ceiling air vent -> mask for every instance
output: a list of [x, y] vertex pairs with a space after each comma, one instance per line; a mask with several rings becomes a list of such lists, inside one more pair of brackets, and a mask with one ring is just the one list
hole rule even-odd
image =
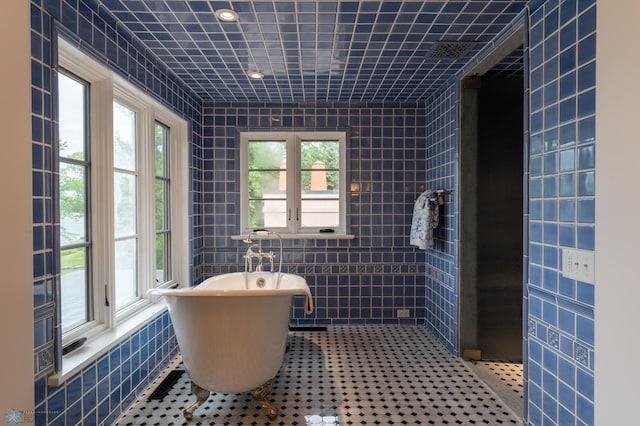
[[446, 42], [442, 41], [434, 44], [434, 45], [430, 52], [424, 57], [427, 59], [448, 59], [455, 60], [465, 55], [475, 44], [474, 42]]

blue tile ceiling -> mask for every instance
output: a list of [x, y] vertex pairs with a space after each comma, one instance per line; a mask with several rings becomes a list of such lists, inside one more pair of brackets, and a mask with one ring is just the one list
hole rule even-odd
[[[486, 44], [525, 7], [527, 1], [509, 0], [485, 1], [322, 1], [308, 0], [284, 1], [113, 0], [95, 0], [113, 15], [118, 22], [134, 34], [162, 61], [205, 100], [233, 102], [313, 102], [334, 101], [357, 102], [410, 102], [423, 101], [464, 65], [465, 61]], [[467, 42], [471, 46], [457, 59], [429, 56], [439, 42]], [[238, 22], [222, 22], [215, 17], [214, 11], [221, 8], [234, 9], [239, 15]], [[253, 80], [247, 77], [247, 70], [257, 70], [264, 74], [263, 80]]]

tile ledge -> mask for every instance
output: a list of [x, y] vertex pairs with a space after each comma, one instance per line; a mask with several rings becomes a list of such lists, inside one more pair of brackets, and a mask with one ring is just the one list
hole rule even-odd
[[[326, 233], [308, 234], [291, 234], [283, 233], [279, 236], [284, 240], [345, 240], [356, 239], [354, 234]], [[245, 240], [248, 236], [248, 234], [241, 234], [237, 235], [231, 235], [231, 240]], [[277, 239], [277, 236], [260, 236], [255, 239]]]
[[85, 367], [96, 360], [125, 339], [131, 335], [148, 321], [167, 309], [164, 302], [151, 304], [139, 313], [130, 317], [114, 328], [102, 332], [89, 340], [81, 347], [75, 351], [63, 357], [62, 364], [62, 370], [48, 377], [47, 384], [52, 387], [59, 386], [79, 372]]

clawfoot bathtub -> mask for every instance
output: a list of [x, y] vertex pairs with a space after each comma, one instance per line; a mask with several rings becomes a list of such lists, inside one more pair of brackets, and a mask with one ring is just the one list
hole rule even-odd
[[182, 412], [187, 420], [192, 419], [194, 411], [208, 399], [210, 392], [230, 394], [248, 392], [267, 410], [268, 417], [273, 420], [277, 415], [277, 409], [267, 400], [272, 388], [272, 380], [281, 366], [285, 350], [293, 295], [305, 295], [305, 313], [311, 313], [313, 309], [311, 294], [304, 278], [291, 274], [272, 272], [238, 272], [211, 277], [195, 287], [179, 289], [153, 289], [148, 293], [153, 296], [163, 296], [166, 300], [185, 367], [191, 379], [191, 389], [197, 400]]

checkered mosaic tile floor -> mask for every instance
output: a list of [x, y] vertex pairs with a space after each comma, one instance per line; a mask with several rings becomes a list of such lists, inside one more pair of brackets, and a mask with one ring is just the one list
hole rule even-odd
[[499, 361], [477, 361], [476, 364], [481, 367], [487, 369], [499, 379], [510, 389], [521, 398], [523, 394], [523, 381], [522, 383], [523, 368], [521, 363], [515, 363]]
[[[520, 419], [472, 372], [465, 362], [449, 354], [433, 336], [421, 326], [368, 325], [364, 326], [330, 326], [327, 331], [296, 331], [290, 333], [288, 348], [281, 368], [273, 383], [273, 391], [269, 399], [280, 410], [277, 419], [269, 421], [265, 410], [247, 394], [228, 395], [212, 393], [206, 403], [195, 411], [193, 420], [186, 422], [181, 411], [195, 399], [191, 395], [188, 375], [184, 374], [162, 400], [148, 400], [148, 394], [163, 378], [158, 379], [125, 414], [117, 424], [121, 426], [170, 425], [290, 425], [312, 426], [379, 425], [522, 424]], [[167, 370], [183, 368], [178, 358]]]
[[480, 360], [478, 361], [469, 361], [468, 365], [478, 376], [484, 383], [488, 385], [513, 412], [520, 417], [522, 417], [523, 407], [523, 367], [522, 363], [498, 360], [494, 361], [490, 360]]

